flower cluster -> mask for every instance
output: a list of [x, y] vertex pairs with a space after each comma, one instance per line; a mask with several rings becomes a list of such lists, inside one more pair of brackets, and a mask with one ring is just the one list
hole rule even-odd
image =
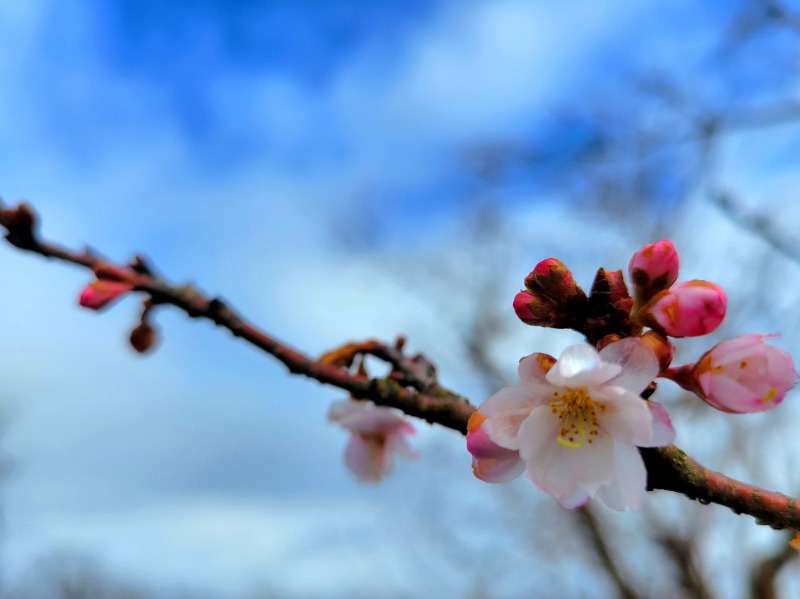
[[519, 384], [500, 390], [482, 404], [470, 419], [467, 440], [475, 475], [486, 482], [506, 482], [524, 473], [538, 488], [554, 496], [563, 507], [575, 508], [597, 495], [612, 509], [637, 508], [645, 494], [647, 474], [638, 448], [669, 445], [675, 435], [666, 409], [648, 398], [655, 390], [654, 378], [669, 378], [719, 410], [736, 413], [764, 411], [780, 403], [799, 378], [790, 355], [763, 342], [770, 335], [747, 335], [715, 345], [694, 364], [671, 368], [674, 351], [670, 338], [702, 336], [715, 330], [724, 319], [728, 302], [724, 291], [714, 283], [698, 280], [678, 282], [679, 259], [672, 242], [666, 240], [643, 247], [629, 260], [630, 294], [621, 271], [609, 272], [599, 269], [589, 295], [579, 288], [567, 267], [553, 257], [539, 263], [525, 280], [525, 289], [516, 296], [512, 306], [525, 324], [578, 330], [589, 343], [567, 347], [558, 359], [537, 352], [519, 361]]

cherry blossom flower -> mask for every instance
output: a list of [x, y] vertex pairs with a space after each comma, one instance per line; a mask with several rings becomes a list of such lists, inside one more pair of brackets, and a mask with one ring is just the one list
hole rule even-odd
[[724, 319], [727, 307], [727, 298], [723, 289], [714, 283], [698, 280], [693, 280], [674, 285], [669, 289], [658, 293], [642, 308], [639, 317], [645, 324], [671, 337], [691, 337], [705, 335], [716, 329]]
[[656, 356], [637, 338], [626, 338], [605, 347], [598, 353], [591, 345], [583, 344], [567, 347], [558, 361], [545, 354], [537, 353], [521, 359], [518, 371], [521, 383], [500, 390], [481, 405], [477, 411], [485, 418], [479, 426], [497, 446], [519, 454], [524, 463], [526, 475], [542, 490], [556, 497], [562, 507], [573, 508], [584, 504], [596, 494], [612, 509], [637, 508], [646, 490], [646, 471], [637, 447], [663, 446], [673, 441], [674, 432], [666, 411], [658, 404], [644, 400], [639, 396], [660, 370]]
[[654, 294], [669, 288], [677, 279], [679, 268], [679, 260], [677, 252], [671, 240], [663, 240], [658, 242], [646, 245], [634, 254], [629, 263], [629, 272], [634, 290], [634, 294], [640, 301], [645, 302], [651, 298]]
[[351, 432], [351, 437], [345, 451], [345, 463], [361, 482], [377, 482], [390, 473], [395, 455], [407, 458], [417, 458], [417, 453], [408, 443], [407, 436], [415, 433], [415, 429], [403, 416], [402, 412], [394, 409], [376, 405], [367, 401], [347, 400], [333, 403], [328, 414], [328, 419], [340, 425]]
[[79, 304], [84, 307], [94, 310], [101, 309], [119, 297], [131, 291], [133, 288], [132, 284], [117, 281], [101, 279], [95, 281], [83, 289], [79, 299]]
[[765, 339], [776, 335], [750, 334], [719, 343], [703, 355], [691, 371], [695, 392], [708, 403], [719, 410], [734, 413], [748, 413], [769, 410], [782, 401], [786, 393], [799, 380], [792, 358], [788, 353], [764, 343]]

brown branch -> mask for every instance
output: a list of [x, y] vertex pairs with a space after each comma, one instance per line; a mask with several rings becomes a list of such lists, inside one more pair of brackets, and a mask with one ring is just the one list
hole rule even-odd
[[670, 532], [663, 532], [657, 536], [658, 543], [663, 547], [677, 567], [679, 573], [681, 586], [686, 593], [686, 598], [699, 599], [714, 599], [708, 587], [700, 570], [695, 562], [694, 546], [691, 539], [686, 540]]
[[592, 510], [591, 506], [586, 505], [575, 510], [577, 516], [590, 538], [592, 545], [597, 556], [605, 570], [612, 579], [617, 588], [619, 599], [639, 599], [640, 597], [631, 587], [626, 581], [619, 569], [617, 564], [600, 530], [600, 524], [597, 517]]
[[[192, 317], [207, 319], [274, 357], [286, 366], [289, 371], [347, 391], [355, 397], [370, 400], [377, 404], [399, 409], [409, 415], [465, 433], [468, 419], [475, 409], [466, 398], [437, 385], [426, 393], [407, 387], [390, 378], [371, 378], [358, 374], [351, 374], [347, 369], [316, 360], [281, 342], [248, 322], [218, 298], [208, 298], [192, 286], [174, 286], [159, 277], [138, 257], [132, 265], [115, 265], [90, 252], [77, 252], [40, 240], [37, 235], [35, 215], [29, 206], [23, 204], [15, 208], [0, 209], [0, 225], [7, 229], [6, 241], [20, 249], [90, 269], [98, 276], [128, 283], [136, 291], [145, 292], [155, 305], [173, 305]], [[800, 529], [800, 510], [798, 500], [744, 483], [706, 469], [675, 446], [641, 450], [648, 472], [648, 488], [673, 491], [704, 503], [715, 503], [728, 507], [738, 514], [745, 513], [755, 517], [759, 523], [778, 529]]]
[[776, 223], [764, 214], [749, 210], [734, 198], [733, 194], [727, 191], [715, 191], [710, 196], [711, 202], [715, 205], [733, 222], [740, 227], [753, 233], [776, 251], [796, 263], [800, 263], [800, 247], [797, 243], [795, 237], [779, 229]]

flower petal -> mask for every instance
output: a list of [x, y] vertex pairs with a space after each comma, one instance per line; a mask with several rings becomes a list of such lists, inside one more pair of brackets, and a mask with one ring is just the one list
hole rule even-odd
[[619, 365], [622, 369], [617, 376], [610, 380], [607, 384], [624, 388], [637, 394], [641, 393], [657, 375], [659, 370], [658, 360], [652, 350], [645, 345], [639, 338], [631, 337], [609, 344], [598, 353], [602, 361]]
[[478, 459], [473, 457], [472, 465], [474, 475], [478, 478], [486, 482], [493, 483], [505, 483], [517, 478], [525, 471], [525, 464], [517, 453], [508, 452], [508, 455], [504, 458], [488, 459]]
[[383, 446], [374, 440], [365, 438], [356, 434], [351, 437], [345, 451], [345, 463], [361, 482], [377, 482], [390, 472], [391, 466], [390, 462], [386, 459], [386, 453]]
[[545, 406], [534, 410], [522, 426], [519, 433], [520, 455], [525, 461], [528, 475], [539, 488], [557, 497], [570, 495], [581, 489], [591, 495], [596, 491], [599, 486], [610, 479], [612, 472], [612, 441], [607, 435], [598, 435], [577, 448], [568, 448], [561, 445], [556, 441], [562, 421], [551, 412], [549, 407]]
[[638, 443], [637, 445], [641, 447], [659, 447], [667, 445], [673, 442], [675, 437], [675, 432], [669, 415], [665, 408], [659, 403], [651, 401], [647, 401], [646, 403], [651, 412], [653, 419], [652, 428], [653, 426], [653, 432], [650, 444], [646, 444]]
[[636, 447], [622, 443], [614, 443], [613, 456], [613, 479], [599, 489], [598, 495], [609, 508], [619, 511], [623, 510], [627, 507], [634, 509], [638, 508], [646, 492], [647, 474], [642, 458]]
[[546, 380], [546, 374], [556, 362], [555, 358], [547, 354], [541, 353], [535, 353], [521, 359], [518, 368], [518, 374], [521, 385], [530, 391], [536, 394], [543, 394], [552, 389], [552, 385]]
[[519, 450], [517, 436], [521, 425], [535, 407], [545, 400], [530, 393], [520, 385], [517, 385], [501, 389], [480, 405], [478, 411], [487, 417], [482, 426], [492, 441], [502, 447], [513, 450]]
[[575, 388], [590, 385], [600, 384], [617, 375], [621, 369], [617, 364], [606, 364], [602, 362], [598, 353], [590, 344], [578, 344], [566, 348], [556, 363], [548, 372], [546, 376], [547, 381], [553, 385]]
[[603, 430], [616, 441], [637, 445], [649, 445], [653, 440], [652, 412], [648, 409], [646, 400], [630, 392], [614, 387], [604, 388], [603, 395], [605, 410], [598, 412], [598, 421]]
[[557, 497], [556, 498], [560, 506], [565, 509], [573, 509], [585, 505], [589, 500], [591, 496], [584, 491], [580, 489], [571, 494]]

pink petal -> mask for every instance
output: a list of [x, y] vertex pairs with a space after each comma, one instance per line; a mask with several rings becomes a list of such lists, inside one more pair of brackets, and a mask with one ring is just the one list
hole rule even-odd
[[669, 415], [665, 408], [659, 403], [651, 401], [647, 401], [646, 403], [653, 417], [653, 432], [650, 444], [636, 443], [641, 447], [659, 447], [667, 445], [673, 442], [675, 437], [675, 432]]
[[473, 457], [472, 465], [474, 475], [481, 480], [491, 483], [502, 483], [509, 482], [519, 477], [525, 471], [525, 465], [517, 453], [513, 453], [504, 458], [488, 459], [478, 459]]
[[345, 463], [361, 482], [377, 482], [389, 473], [391, 465], [387, 458], [387, 454], [383, 445], [372, 440], [368, 440], [358, 435], [352, 435], [345, 451]]
[[519, 384], [501, 389], [480, 405], [478, 411], [487, 417], [482, 426], [492, 441], [507, 449], [518, 450], [517, 436], [521, 425], [535, 407], [543, 403], [543, 399], [531, 394]]
[[545, 394], [552, 390], [552, 385], [546, 380], [546, 374], [556, 362], [555, 358], [543, 353], [535, 353], [521, 359], [518, 368], [518, 375], [520, 380], [520, 384], [534, 394]]
[[741, 413], [746, 413], [760, 411], [764, 409], [761, 397], [734, 379], [724, 376], [718, 376], [710, 372], [698, 376], [698, 381], [703, 393], [703, 398], [707, 403], [724, 412]]
[[609, 344], [599, 352], [600, 357], [604, 362], [616, 364], [621, 367], [621, 371], [617, 376], [610, 380], [606, 384], [620, 387], [638, 394], [642, 392], [658, 374], [659, 368], [658, 360], [652, 350], [645, 345], [639, 338], [631, 337]]

